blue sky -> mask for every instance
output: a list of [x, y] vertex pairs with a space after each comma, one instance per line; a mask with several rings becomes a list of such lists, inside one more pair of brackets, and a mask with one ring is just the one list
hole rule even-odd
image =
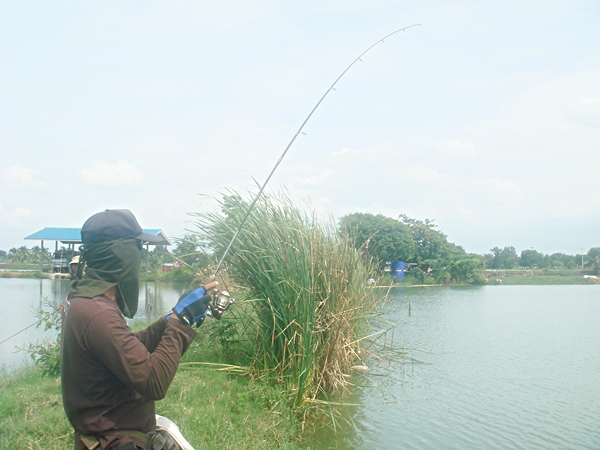
[[0, 250], [31, 243], [22, 238], [44, 227], [78, 227], [92, 214], [107, 208], [130, 208], [145, 228], [162, 228], [170, 237], [180, 237], [191, 225], [188, 213], [214, 209], [213, 197], [231, 188], [245, 193], [264, 180], [305, 117], [341, 72], [366, 48], [394, 30], [417, 23], [422, 25], [397, 34], [375, 47], [345, 75], [312, 117], [275, 174], [268, 190], [287, 189], [300, 205], [310, 204], [325, 220], [356, 211], [434, 219], [448, 238], [470, 252], [483, 253], [496, 246], [575, 254], [600, 244], [600, 3], [596, 1], [357, 1], [225, 1], [217, 2], [0, 2]]

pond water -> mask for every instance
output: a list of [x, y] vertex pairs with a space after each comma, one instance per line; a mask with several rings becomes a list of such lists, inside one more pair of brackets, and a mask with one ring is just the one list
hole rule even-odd
[[[10, 369], [31, 361], [27, 353], [18, 350], [31, 342], [39, 342], [53, 337], [53, 333], [31, 325], [38, 322], [33, 312], [40, 308], [44, 299], [62, 302], [66, 296], [69, 289], [70, 281], [65, 279], [34, 279], [0, 278], [0, 335], [0, 345], [0, 368]], [[165, 313], [176, 303], [180, 295], [188, 286], [184, 283], [164, 283], [142, 282], [140, 288], [139, 306], [135, 318], [151, 320]]]
[[360, 404], [345, 411], [354, 422], [335, 434], [322, 429], [310, 448], [419, 449], [600, 449], [600, 286], [489, 286], [458, 288], [411, 288], [394, 290], [385, 308], [385, 319], [395, 323], [394, 344], [408, 348], [408, 357], [384, 352], [382, 361], [370, 360], [370, 374], [353, 377], [357, 386], [353, 396], [344, 400]]
[[[353, 393], [342, 400], [358, 404], [341, 410], [353, 423], [342, 425], [338, 434], [322, 428], [310, 441], [311, 449], [600, 449], [600, 286], [502, 286], [447, 288], [436, 287], [397, 289], [391, 292], [379, 325], [382, 329], [394, 322], [393, 345], [408, 352], [381, 351], [382, 360], [369, 359], [369, 374], [355, 376]], [[31, 308], [38, 308], [43, 298], [63, 300], [68, 290], [68, 280], [0, 279], [0, 341], [36, 322]], [[142, 283], [137, 319], [154, 318], [171, 308], [186, 288], [185, 284]], [[28, 358], [24, 352], [16, 352], [14, 348], [42, 338], [47, 334], [33, 327], [0, 344], [0, 367], [14, 367]]]

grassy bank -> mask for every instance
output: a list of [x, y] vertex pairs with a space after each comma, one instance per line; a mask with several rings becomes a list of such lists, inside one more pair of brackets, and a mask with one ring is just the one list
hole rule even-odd
[[[589, 271], [584, 271], [580, 269], [524, 269], [502, 270], [484, 270], [488, 285], [500, 284], [509, 285], [573, 285], [600, 284], [600, 279], [584, 278], [584, 275], [594, 275]], [[30, 278], [37, 279], [50, 277], [49, 266], [44, 268], [44, 272], [40, 272], [38, 264], [0, 264], [0, 278]], [[196, 276], [192, 271], [181, 268], [167, 273], [160, 270], [154, 270], [148, 273], [141, 272], [140, 281], [171, 282], [192, 282]], [[383, 275], [379, 280], [379, 285], [387, 287], [391, 286], [406, 287], [428, 285], [433, 285], [427, 280], [418, 280], [408, 275], [402, 281], [387, 275]]]
[[[513, 270], [485, 270], [486, 285], [579, 285], [600, 284], [600, 276], [594, 278], [591, 272], [578, 269], [517, 269]], [[428, 278], [423, 281], [415, 279], [408, 275], [403, 280], [399, 280], [387, 275], [379, 279], [379, 285], [383, 287], [393, 286], [398, 287], [429, 286], [443, 286], [439, 284], [428, 283]]]
[[520, 270], [487, 270], [485, 274], [489, 284], [508, 285], [577, 285], [600, 284], [600, 278], [584, 277], [590, 274], [579, 269], [567, 270], [569, 269], [522, 269]]
[[[280, 388], [269, 383], [210, 369], [187, 369], [182, 367], [176, 376], [166, 398], [157, 403], [157, 413], [170, 418], [177, 423], [186, 437], [196, 449], [240, 449], [274, 448], [291, 449], [298, 448], [298, 422], [287, 402], [282, 400], [287, 394]], [[73, 431], [64, 414], [60, 389], [60, 379], [43, 375], [37, 367], [26, 367], [13, 374], [5, 374], [0, 377], [0, 449], [27, 449], [64, 450], [72, 448]], [[185, 362], [214, 357], [208, 354], [208, 340], [201, 337], [184, 357]]]

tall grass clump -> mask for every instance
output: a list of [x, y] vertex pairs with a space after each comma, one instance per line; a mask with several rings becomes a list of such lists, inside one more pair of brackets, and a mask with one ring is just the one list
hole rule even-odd
[[[321, 225], [314, 214], [303, 213], [284, 193], [277, 196], [264, 196], [258, 201], [227, 256], [227, 274], [245, 294], [248, 314], [254, 326], [248, 328], [245, 321], [245, 334], [251, 347], [251, 367], [258, 373], [268, 373], [286, 385], [292, 393], [292, 406], [303, 408], [320, 403], [320, 396], [347, 385], [348, 373], [361, 357], [360, 342], [366, 319], [372, 312], [377, 300], [367, 282], [376, 269], [340, 234], [332, 223]], [[199, 237], [213, 248], [215, 257], [221, 256], [246, 212], [249, 203], [238, 194], [224, 196], [220, 203], [220, 212], [195, 215]]]

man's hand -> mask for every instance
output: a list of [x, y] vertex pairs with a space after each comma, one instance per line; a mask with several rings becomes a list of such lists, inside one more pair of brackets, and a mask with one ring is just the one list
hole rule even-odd
[[190, 326], [195, 325], [198, 327], [203, 323], [206, 316], [206, 312], [212, 297], [206, 293], [219, 284], [215, 280], [203, 286], [191, 291], [189, 291], [183, 294], [176, 305], [173, 309], [173, 312], [180, 321]]

